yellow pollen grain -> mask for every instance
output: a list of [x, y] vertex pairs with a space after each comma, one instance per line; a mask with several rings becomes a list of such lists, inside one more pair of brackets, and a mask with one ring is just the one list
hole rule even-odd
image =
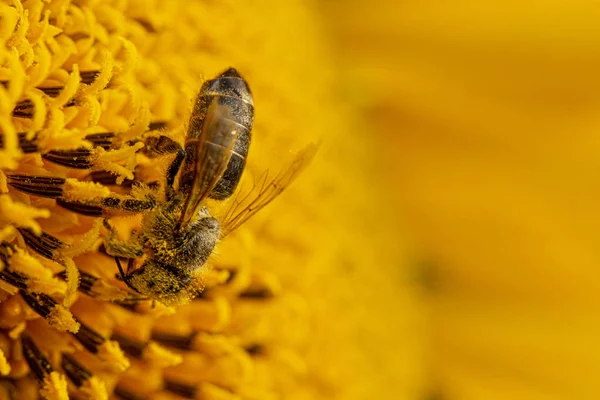
[[42, 93], [37, 89], [30, 89], [25, 94], [29, 99], [33, 105], [33, 116], [31, 124], [29, 128], [30, 131], [38, 131], [43, 129], [46, 122], [46, 117], [48, 112], [44, 98]]
[[202, 353], [212, 356], [218, 356], [231, 353], [238, 347], [229, 337], [219, 334], [209, 334], [200, 332], [193, 337], [192, 348]]
[[16, 294], [18, 291], [19, 290], [15, 287], [3, 281], [0, 281], [0, 289], [12, 295]]
[[57, 97], [52, 100], [52, 107], [59, 108], [63, 106], [70, 100], [74, 97], [78, 90], [80, 85], [81, 79], [78, 65], [74, 63], [72, 70], [60, 93]]
[[100, 53], [100, 74], [98, 75], [93, 83], [82, 89], [82, 94], [87, 96], [96, 95], [101, 90], [107, 86], [112, 77], [113, 72], [114, 62], [112, 55], [108, 50], [101, 50]]
[[22, 332], [24, 331], [26, 327], [26, 323], [25, 322], [21, 322], [8, 332], [8, 336], [12, 339], [16, 339], [20, 337]]
[[173, 352], [158, 344], [154, 342], [150, 342], [144, 349], [142, 356], [142, 358], [157, 367], [161, 368], [165, 368], [177, 365], [182, 362], [182, 356]]
[[57, 330], [61, 332], [67, 332], [76, 333], [79, 331], [80, 325], [74, 318], [70, 311], [66, 308], [59, 304], [53, 307], [49, 315], [46, 319], [51, 326]]
[[102, 221], [100, 219], [96, 219], [93, 224], [91, 229], [87, 232], [74, 243], [72, 244], [66, 249], [61, 252], [64, 256], [70, 257], [74, 257], [85, 252], [90, 250], [94, 246], [95, 242], [99, 239], [100, 235], [100, 229], [102, 225]]
[[110, 190], [105, 186], [98, 183], [90, 182], [83, 182], [76, 179], [68, 178], [63, 186], [63, 197], [68, 201], [90, 202], [110, 195]]
[[67, 288], [63, 302], [64, 307], [68, 307], [72, 304], [73, 297], [76, 292], [78, 288], [80, 276], [79, 270], [73, 261], [70, 257], [64, 257], [62, 260], [64, 265], [66, 269], [66, 276]]
[[0, 223], [7, 224], [11, 224], [31, 229], [36, 235], [41, 235], [41, 228], [35, 219], [40, 218], [50, 218], [50, 211], [46, 209], [40, 209], [23, 204], [19, 202], [15, 202], [7, 195], [0, 195]]
[[31, 291], [52, 294], [64, 295], [67, 290], [67, 284], [63, 281], [57, 278], [55, 278], [48, 280], [39, 280], [33, 278], [28, 281], [28, 287]]
[[0, 193], [7, 193], [8, 191], [8, 187], [6, 175], [4, 172], [0, 171]]
[[9, 364], [3, 351], [0, 348], [0, 374], [4, 376], [6, 376], [11, 372], [11, 368]]
[[86, 395], [88, 399], [93, 400], [108, 400], [109, 396], [105, 383], [96, 376], [92, 376], [90, 379], [86, 380], [80, 388], [80, 391]]
[[1, 228], [0, 229], [0, 241], [7, 241], [15, 237], [17, 231], [16, 230], [13, 226], [6, 226]]
[[139, 56], [137, 49], [133, 43], [122, 36], [118, 38], [122, 45], [122, 53], [124, 57], [120, 67], [115, 68], [115, 78], [120, 78], [122, 77], [126, 79], [128, 75], [132, 73], [137, 64]]
[[40, 390], [40, 395], [47, 400], [69, 400], [67, 388], [67, 382], [65, 376], [55, 371], [53, 371], [45, 377]]
[[[91, 146], [88, 142], [81, 138], [81, 133], [75, 129], [71, 131], [62, 129], [60, 133], [56, 132], [52, 132], [53, 127], [49, 127], [45, 132], [49, 134], [46, 140], [43, 141], [42, 148], [45, 149], [60, 149], [67, 150], [81, 148], [90, 148]], [[53, 108], [49, 113], [53, 116], [61, 116], [57, 118], [64, 119], [64, 113]], [[57, 124], [57, 127], [61, 128], [65, 124]]]
[[111, 369], [121, 372], [129, 368], [130, 363], [127, 357], [125, 356], [118, 343], [114, 341], [106, 341], [98, 347], [98, 357], [103, 360], [107, 362], [107, 365], [110, 365]]
[[53, 279], [52, 271], [47, 268], [35, 257], [19, 249], [17, 249], [11, 256], [10, 263], [13, 270], [20, 272], [36, 280], [43, 281], [48, 281]]
[[[119, 149], [106, 151], [102, 147], [98, 147], [93, 150], [91, 155], [95, 169], [106, 170], [118, 176], [117, 184], [121, 184], [125, 178], [130, 179], [135, 179], [132, 172], [137, 151], [144, 147], [143, 143], [139, 142], [132, 145], [124, 145]], [[119, 162], [125, 162], [126, 166], [119, 165]]]
[[125, 140], [129, 140], [134, 138], [139, 137], [147, 130], [150, 123], [151, 114], [147, 103], [143, 103], [138, 110], [137, 116], [133, 125], [127, 130], [121, 133], [121, 137]]
[[86, 128], [97, 124], [102, 114], [102, 108], [96, 96], [86, 95], [84, 96], [77, 96], [77, 103], [79, 107], [79, 113], [75, 115], [72, 120], [68, 123], [68, 127], [77, 127]]

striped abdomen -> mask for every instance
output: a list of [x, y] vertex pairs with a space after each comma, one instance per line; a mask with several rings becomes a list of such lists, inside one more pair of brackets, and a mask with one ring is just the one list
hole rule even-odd
[[223, 175], [210, 194], [211, 198], [221, 200], [230, 197], [236, 189], [244, 169], [247, 155], [251, 140], [251, 132], [254, 115], [253, 97], [247, 84], [234, 68], [230, 68], [214, 79], [204, 83], [197, 98], [190, 120], [185, 149], [186, 155], [183, 168], [181, 182], [184, 188], [191, 177], [187, 176], [186, 171], [193, 171], [196, 160], [196, 144], [194, 139], [198, 139], [202, 132], [208, 112], [226, 108], [228, 121], [233, 121], [239, 130], [237, 138], [233, 147], [233, 153]]

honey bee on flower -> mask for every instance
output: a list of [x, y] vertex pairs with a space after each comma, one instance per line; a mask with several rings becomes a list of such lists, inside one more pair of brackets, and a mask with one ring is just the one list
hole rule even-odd
[[[289, 167], [270, 180], [266, 173], [255, 184], [251, 192], [234, 195], [243, 173], [250, 145], [254, 111], [253, 97], [247, 83], [234, 68], [229, 68], [214, 79], [206, 81], [198, 94], [190, 120], [184, 146], [164, 135], [147, 137], [144, 141], [144, 153], [150, 157], [172, 156], [161, 191], [139, 190], [144, 195], [111, 195], [83, 200], [73, 200], [65, 192], [66, 180], [61, 178], [13, 174], [7, 174], [9, 186], [29, 194], [57, 199], [59, 204], [76, 212], [103, 218], [107, 233], [103, 242], [107, 253], [115, 258], [121, 279], [130, 289], [148, 298], [170, 305], [182, 304], [193, 297], [201, 290], [193, 277], [205, 266], [219, 239], [236, 229], [281, 193], [299, 174], [314, 156], [317, 147], [312, 145], [300, 152]], [[120, 212], [144, 214], [141, 231], [127, 241], [120, 240], [115, 229], [110, 222], [110, 217]], [[69, 167], [86, 168], [89, 164], [89, 150], [55, 151], [45, 156], [49, 160]], [[224, 215], [217, 217], [211, 215], [205, 204], [206, 199], [225, 201], [233, 197]], [[42, 237], [25, 234], [24, 238], [29, 246], [39, 251], [49, 250]], [[129, 260], [125, 270], [120, 262], [123, 258]]]

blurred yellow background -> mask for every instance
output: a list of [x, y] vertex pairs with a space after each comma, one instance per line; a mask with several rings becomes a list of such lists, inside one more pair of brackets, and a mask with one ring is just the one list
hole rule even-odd
[[[404, 278], [396, 281], [395, 304], [377, 304], [399, 323], [400, 331], [386, 332], [385, 321], [372, 339], [387, 338], [388, 351], [371, 365], [377, 385], [388, 385], [379, 398], [416, 398], [441, 400], [520, 399], [600, 399], [600, 23], [600, 4], [592, 1], [501, 2], [442, 1], [362, 2], [351, 0], [325, 2], [319, 6], [334, 49], [341, 94], [355, 112], [353, 123], [379, 164], [372, 171], [382, 183], [380, 204], [386, 203], [386, 212], [399, 218], [396, 245], [402, 249], [402, 263], [391, 256], [389, 266], [372, 266], [381, 275], [400, 270]], [[374, 311], [371, 318], [385, 318], [384, 311]]]

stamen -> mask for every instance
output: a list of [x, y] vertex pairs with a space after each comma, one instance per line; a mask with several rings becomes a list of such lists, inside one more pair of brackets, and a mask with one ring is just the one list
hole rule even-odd
[[139, 359], [141, 359], [146, 344], [142, 342], [129, 337], [127, 337], [118, 333], [112, 333], [111, 339], [119, 343], [119, 345], [123, 351], [125, 351], [127, 354]]
[[5, 394], [8, 398], [8, 400], [18, 400], [18, 394], [16, 386], [10, 380], [2, 379], [0, 381], [0, 386], [2, 386], [4, 390], [1, 393]]
[[86, 325], [80, 322], [80, 328], [78, 332], [74, 334], [75, 338], [89, 351], [94, 354], [97, 354], [101, 345], [106, 341], [103, 337], [94, 331]]
[[123, 371], [128, 368], [130, 364], [128, 359], [124, 355], [117, 342], [107, 340], [99, 334], [83, 323], [79, 322], [81, 326], [78, 332], [74, 334], [75, 338], [89, 351], [93, 354], [95, 354], [101, 359], [116, 370]]
[[[37, 132], [32, 138], [28, 138], [28, 133], [24, 132], [20, 132], [18, 135], [19, 147], [23, 153], [33, 153], [39, 151], [36, 142], [37, 136]], [[5, 147], [4, 144], [4, 134], [0, 134], [0, 149]]]
[[87, 71], [82, 71], [80, 72], [81, 82], [85, 84], [89, 84], [93, 83], [100, 74], [100, 71], [96, 70], [91, 70]]
[[[17, 103], [13, 111], [13, 116], [29, 118], [33, 117], [34, 109], [33, 101], [26, 99]], [[100, 74], [100, 71], [80, 71], [81, 82], [88, 85], [92, 84]], [[62, 86], [39, 88], [38, 89], [51, 98], [55, 98], [59, 96], [64, 87]], [[76, 101], [72, 99], [65, 104], [64, 107], [70, 107], [76, 105]], [[3, 80], [0, 84], [1, 84], [7, 88], [8, 82]]]
[[119, 346], [129, 355], [138, 359], [144, 360], [164, 368], [180, 364], [183, 361], [181, 356], [171, 352], [154, 342], [146, 342], [146, 343], [118, 333], [113, 333], [111, 339], [119, 343]]
[[[100, 170], [98, 171], [93, 171], [88, 175], [88, 179], [96, 183], [99, 183], [103, 185], [117, 185], [116, 181], [117, 181], [118, 177], [108, 171]], [[125, 187], [132, 187], [134, 183], [139, 182], [131, 179], [125, 179], [120, 186]]]
[[0, 350], [0, 375], [5, 376], [7, 376], [11, 371], [11, 367], [5, 356], [4, 351]]
[[63, 353], [62, 356], [61, 366], [70, 380], [78, 387], [81, 387], [85, 381], [89, 380], [93, 375], [91, 372], [82, 365], [72, 356], [66, 353]]
[[19, 292], [28, 305], [38, 314], [47, 320], [50, 325], [56, 329], [62, 332], [68, 331], [72, 333], [76, 333], [80, 330], [80, 325], [75, 319], [68, 309], [61, 305], [49, 296], [43, 293], [36, 293], [21, 289]]
[[267, 352], [264, 346], [260, 344], [252, 344], [245, 347], [244, 348], [249, 355], [254, 356], [258, 356], [263, 355]]
[[35, 235], [30, 229], [21, 228], [17, 230], [23, 237], [25, 243], [35, 251], [44, 257], [55, 261], [57, 255], [57, 251], [67, 247], [67, 244], [55, 237], [44, 232], [39, 236]]
[[65, 353], [62, 354], [61, 366], [70, 380], [91, 400], [108, 400], [109, 396], [105, 384], [90, 371], [77, 361], [72, 355]]
[[118, 397], [124, 400], [149, 400], [148, 398], [132, 392], [118, 385], [117, 385], [114, 390], [114, 394]]
[[0, 278], [11, 285], [19, 289], [27, 289], [27, 282], [26, 284], [27, 279], [26, 277], [18, 273], [5, 268], [4, 270], [0, 271]]
[[164, 379], [164, 389], [170, 392], [178, 395], [187, 399], [192, 399], [196, 398], [197, 391], [198, 391], [196, 387], [191, 385], [167, 379]]
[[[97, 300], [108, 301], [124, 307], [128, 309], [133, 306], [141, 302], [149, 300], [147, 297], [134, 296], [107, 282], [86, 272], [79, 270], [80, 277], [78, 290], [83, 293]], [[64, 281], [66, 278], [66, 271], [63, 271], [56, 275]]]
[[57, 204], [66, 209], [73, 211], [73, 212], [87, 216], [96, 217], [101, 217], [103, 214], [103, 210], [101, 207], [88, 205], [82, 203], [71, 201], [65, 201], [58, 198]]
[[52, 198], [60, 198], [63, 194], [63, 190], [62, 186], [64, 185], [66, 180], [65, 178], [42, 176], [25, 175], [21, 174], [7, 174], [7, 183], [17, 189], [26, 193], [38, 196]]
[[55, 371], [54, 369], [46, 357], [27, 334], [23, 333], [21, 336], [22, 350], [23, 355], [27, 363], [39, 382], [43, 382], [47, 375]]
[[194, 339], [194, 335], [186, 336], [166, 333], [158, 332], [153, 331], [151, 335], [152, 340], [154, 340], [169, 347], [182, 350], [191, 350], [193, 347]]
[[274, 293], [268, 288], [264, 287], [260, 288], [249, 289], [239, 294], [240, 298], [256, 300], [266, 300], [274, 297]]

